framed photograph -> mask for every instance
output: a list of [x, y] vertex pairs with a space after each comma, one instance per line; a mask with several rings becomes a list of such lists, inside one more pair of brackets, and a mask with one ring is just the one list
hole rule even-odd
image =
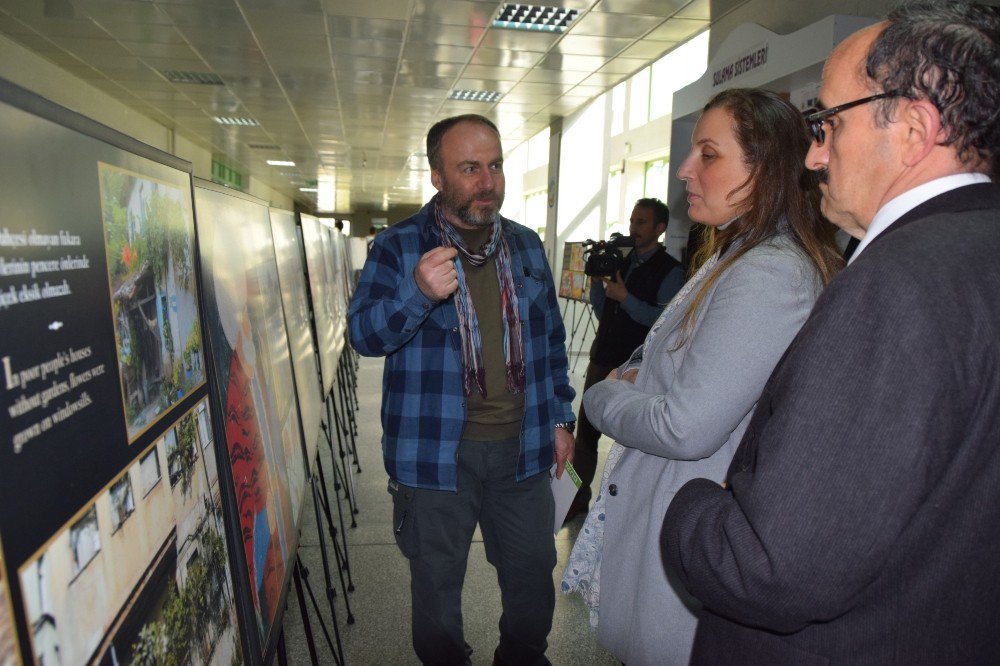
[[585, 273], [585, 265], [582, 242], [566, 242], [564, 245], [563, 262], [558, 293], [559, 297], [582, 302], [589, 302], [590, 279]]
[[307, 458], [310, 466], [315, 462], [320, 436], [320, 424], [323, 406], [321, 395], [322, 382], [320, 377], [309, 307], [309, 295], [305, 278], [303, 247], [300, 241], [294, 213], [271, 208], [270, 216], [280, 287], [281, 298], [284, 310], [288, 340], [292, 362]]
[[[203, 433], [197, 427], [197, 415], [209, 409], [204, 397], [86, 505], [19, 568], [19, 580], [34, 662], [38, 663], [177, 663], [230, 664], [241, 655], [232, 579], [228, 562], [218, 477], [204, 455]], [[160, 469], [177, 469], [176, 483], [163, 483], [154, 477]]]
[[337, 310], [332, 290], [334, 281], [331, 262], [327, 260], [326, 254], [329, 242], [323, 240], [327, 235], [318, 219], [310, 215], [300, 214], [300, 219], [308, 273], [308, 282], [313, 304], [314, 323], [319, 347], [321, 372], [323, 380], [322, 394], [324, 398], [330, 394], [336, 378], [336, 372], [339, 355], [344, 343], [341, 325], [341, 315]]
[[231, 497], [239, 520], [235, 533], [240, 535], [238, 589], [247, 591], [253, 611], [258, 656], [267, 661], [276, 649], [285, 597], [294, 565], [302, 503], [306, 486], [305, 455], [268, 207], [262, 201], [198, 179], [195, 190], [195, 206], [201, 255], [205, 310], [216, 404], [223, 417]]

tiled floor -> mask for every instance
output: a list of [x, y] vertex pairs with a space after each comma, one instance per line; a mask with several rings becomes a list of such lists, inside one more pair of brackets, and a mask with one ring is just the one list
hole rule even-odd
[[[356, 622], [347, 626], [343, 594], [335, 568], [332, 572], [338, 595], [335, 605], [347, 665], [418, 664], [410, 646], [409, 570], [392, 537], [391, 504], [386, 488], [387, 477], [381, 461], [379, 411], [381, 396], [382, 359], [361, 358], [358, 376], [359, 409], [357, 446], [362, 473], [354, 475], [358, 508], [356, 528], [348, 528], [348, 554], [355, 591], [347, 596]], [[499, 635], [497, 627], [501, 603], [494, 569], [486, 561], [481, 538], [477, 532], [470, 554], [463, 599], [466, 640], [474, 648], [473, 665], [490, 664]], [[586, 609], [579, 597], [567, 597], [557, 592], [557, 603], [548, 656], [555, 665], [614, 664], [618, 662], [597, 644], [588, 623]], [[321, 553], [312, 503], [307, 501], [302, 524], [300, 556], [306, 567], [324, 619], [333, 634], [329, 606], [326, 600]], [[302, 622], [293, 587], [284, 619], [289, 664], [309, 664]], [[582, 519], [577, 520], [556, 535], [559, 562], [552, 576], [558, 582]], [[318, 624], [315, 611], [310, 608], [310, 620], [316, 636], [320, 664], [335, 663]], [[575, 388], [581, 390], [586, 363], [582, 358], [571, 375]], [[320, 456], [330, 481], [331, 460], [329, 447], [320, 446]], [[604, 441], [600, 469], [607, 449]], [[333, 553], [327, 538], [332, 567]]]

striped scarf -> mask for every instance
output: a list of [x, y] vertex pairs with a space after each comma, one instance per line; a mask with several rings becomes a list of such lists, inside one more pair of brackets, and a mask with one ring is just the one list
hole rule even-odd
[[[474, 253], [469, 250], [461, 236], [445, 218], [441, 206], [440, 196], [435, 194], [434, 205], [435, 218], [444, 247], [455, 247], [470, 264], [478, 267], [484, 265], [491, 257], [495, 257], [504, 330], [503, 336], [507, 391], [514, 394], [524, 393], [525, 377], [520, 320], [518, 316], [518, 301], [511, 270], [511, 254], [506, 238], [501, 232], [499, 217], [493, 222], [490, 240]], [[482, 343], [478, 320], [460, 260], [456, 260], [458, 283], [455, 299], [461, 337], [464, 369], [463, 376], [465, 394], [470, 396], [475, 389], [485, 398], [487, 393], [482, 355]]]

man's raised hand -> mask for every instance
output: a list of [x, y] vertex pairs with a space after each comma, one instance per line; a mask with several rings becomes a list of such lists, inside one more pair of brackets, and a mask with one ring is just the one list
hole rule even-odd
[[425, 253], [414, 270], [414, 277], [421, 292], [428, 298], [435, 301], [441, 301], [447, 298], [458, 289], [458, 278], [455, 260], [457, 249], [440, 246]]

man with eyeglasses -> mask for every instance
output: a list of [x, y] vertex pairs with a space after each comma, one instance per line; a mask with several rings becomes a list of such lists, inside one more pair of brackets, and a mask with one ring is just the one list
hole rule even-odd
[[820, 96], [824, 109], [806, 116], [814, 138], [806, 165], [822, 174], [823, 211], [861, 242], [849, 265], [827, 288], [766, 386], [723, 487], [706, 480], [693, 480], [678, 491], [666, 514], [662, 537], [666, 565], [705, 606], [695, 643], [693, 663], [803, 664], [836, 663], [908, 664], [997, 663], [1000, 648], [1000, 189], [994, 182], [1000, 138], [1000, 19], [993, 9], [954, 2], [909, 2], [895, 9], [885, 22], [851, 35], [826, 62]]

